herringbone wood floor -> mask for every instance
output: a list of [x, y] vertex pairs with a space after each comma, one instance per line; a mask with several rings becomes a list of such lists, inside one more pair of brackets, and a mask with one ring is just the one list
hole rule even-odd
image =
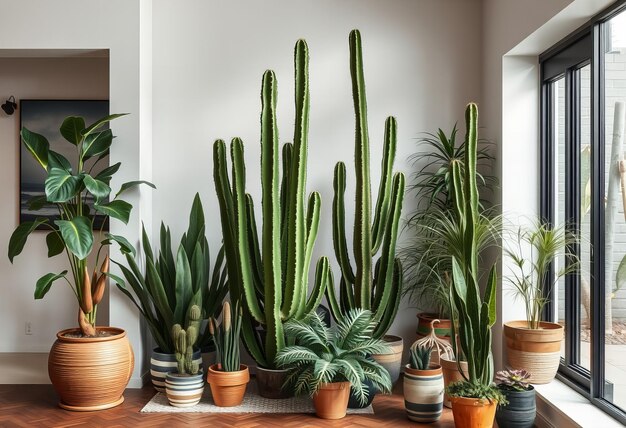
[[[140, 414], [140, 410], [154, 394], [153, 388], [149, 385], [140, 390], [127, 390], [125, 394], [126, 401], [120, 406], [113, 409], [98, 412], [80, 413], [66, 411], [56, 407], [57, 397], [51, 385], [0, 385], [0, 427], [131, 427], [135, 428], [148, 427], [223, 427], [264, 428], [279, 427], [283, 428], [296, 427], [387, 427], [420, 426], [406, 419], [401, 390], [390, 396], [377, 396], [374, 402], [375, 415], [361, 416], [348, 416], [338, 421], [330, 421], [319, 419], [312, 415], [299, 414], [293, 415], [230, 414], [226, 415], [196, 414]], [[433, 427], [454, 427], [451, 411], [446, 409], [439, 423], [427, 425]]]

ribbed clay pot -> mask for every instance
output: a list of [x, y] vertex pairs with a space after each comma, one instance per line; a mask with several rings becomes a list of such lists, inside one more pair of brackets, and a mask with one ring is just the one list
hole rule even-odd
[[535, 389], [531, 386], [529, 390], [522, 391], [518, 391], [501, 388], [501, 391], [510, 403], [505, 406], [498, 406], [496, 413], [496, 420], [499, 427], [516, 428], [533, 428], [536, 415], [536, 410]]
[[81, 411], [90, 411], [108, 409], [121, 404], [124, 400], [123, 393], [130, 379], [134, 366], [134, 357], [131, 345], [124, 330], [112, 327], [97, 327], [97, 331], [109, 333], [109, 336], [84, 337], [66, 337], [67, 334], [80, 335], [80, 329], [68, 329], [59, 332], [49, 354], [48, 367], [49, 376], [54, 388], [60, 397], [59, 406], [66, 410]]
[[231, 372], [227, 372], [219, 370], [220, 365], [216, 364], [209, 367], [208, 371], [207, 380], [210, 386], [211, 392], [215, 405], [222, 407], [232, 407], [240, 405], [243, 400], [250, 377], [249, 370], [246, 365], [240, 364], [240, 371]]
[[435, 422], [441, 417], [443, 409], [444, 383], [442, 369], [440, 365], [431, 364], [429, 370], [420, 370], [412, 369], [408, 363], [405, 367], [403, 382], [403, 390], [406, 410], [408, 419], [416, 422], [425, 423]]
[[290, 391], [283, 388], [287, 376], [290, 371], [282, 369], [277, 370], [262, 368], [257, 366], [256, 371], [256, 379], [259, 395], [265, 398], [278, 399], [288, 398], [293, 395]]
[[529, 329], [527, 321], [512, 321], [504, 324], [504, 331], [507, 354], [506, 360], [508, 368], [517, 370], [524, 369], [531, 374], [529, 381], [534, 384], [546, 384], [553, 380], [557, 372], [560, 362], [560, 351], [564, 333], [563, 326], [555, 323], [545, 322], [540, 322], [539, 329]]
[[171, 372], [166, 375], [165, 385], [166, 393], [170, 405], [181, 408], [192, 407], [199, 403], [202, 397], [204, 390], [204, 384], [203, 373], [201, 372], [195, 375], [180, 375], [175, 372]]
[[313, 400], [317, 416], [324, 419], [340, 419], [346, 416], [347, 410], [347, 405], [349, 400], [350, 388], [350, 382], [336, 382], [322, 385], [318, 392], [314, 395]]
[[[150, 365], [151, 364], [150, 370], [153, 387], [159, 392], [165, 393], [165, 382], [167, 373], [172, 373], [177, 371], [177, 362], [174, 354], [163, 353], [159, 348], [154, 348], [151, 355]], [[196, 350], [193, 354], [193, 361], [199, 364], [200, 370], [203, 371], [203, 361], [200, 350]]]
[[[446, 387], [450, 384], [454, 382], [460, 381], [464, 379], [460, 371], [459, 371], [457, 362], [455, 360], [451, 359], [444, 355], [440, 357], [440, 364], [442, 368], [444, 383], [444, 387]], [[449, 396], [444, 393], [444, 406], [451, 408], [452, 404]], [[468, 366], [466, 361], [461, 361], [461, 366], [464, 372], [468, 377]]]
[[385, 335], [383, 339], [391, 349], [391, 352], [387, 354], [373, 354], [372, 357], [387, 370], [390, 376], [392, 384], [393, 386], [398, 380], [400, 375], [402, 363], [403, 340], [400, 336]]
[[451, 397], [453, 415], [455, 428], [492, 428], [494, 421], [497, 404], [495, 401], [483, 400], [475, 398], [455, 397]]

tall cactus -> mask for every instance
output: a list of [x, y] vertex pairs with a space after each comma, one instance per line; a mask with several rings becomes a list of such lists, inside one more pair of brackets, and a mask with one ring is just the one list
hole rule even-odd
[[[334, 252], [342, 272], [339, 301], [333, 286], [327, 288], [327, 296], [334, 319], [340, 322], [348, 310], [355, 308], [371, 310], [378, 325], [375, 331], [375, 337], [381, 337], [386, 333], [395, 317], [400, 299], [402, 283], [402, 269], [400, 261], [395, 255], [396, 240], [404, 193], [405, 178], [402, 173], [393, 173], [396, 148], [396, 136], [397, 124], [395, 118], [389, 117], [385, 121], [384, 150], [382, 162], [382, 173], [373, 221], [371, 217], [372, 211], [371, 197], [369, 141], [367, 119], [367, 107], [363, 69], [361, 38], [359, 30], [353, 30], [349, 37], [352, 87], [356, 124], [355, 140], [356, 204], [353, 238], [353, 245], [356, 270], [355, 274], [348, 254], [345, 225], [345, 209], [346, 169], [344, 162], [337, 162], [334, 173], [333, 227]], [[373, 258], [382, 249], [379, 259], [373, 265]]]
[[[230, 150], [232, 165], [232, 183], [229, 178], [224, 140], [217, 140], [214, 145], [214, 175], [220, 210], [231, 296], [235, 304], [245, 308], [242, 323], [242, 337], [248, 350], [260, 366], [275, 369], [274, 357], [285, 345], [283, 323], [291, 319], [302, 319], [317, 308], [323, 296], [327, 282], [332, 281], [328, 259], [322, 256], [317, 263], [314, 288], [308, 296], [308, 274], [314, 244], [318, 233], [321, 199], [319, 193], [313, 192], [305, 202], [309, 115], [308, 47], [304, 40], [299, 40], [295, 47], [295, 95], [296, 119], [293, 143], [285, 143], [282, 149], [282, 178], [280, 169], [279, 140], [276, 115], [277, 81], [274, 72], [269, 70], [264, 73], [262, 81], [261, 144], [262, 226], [260, 243], [259, 242], [252, 196], [246, 193], [243, 143], [238, 137], [232, 140]], [[265, 342], [254, 327], [256, 321], [265, 328]]]
[[178, 374], [189, 374], [193, 375], [199, 373], [199, 364], [193, 361], [193, 348], [198, 339], [201, 319], [201, 308], [197, 305], [192, 305], [188, 310], [186, 318], [186, 327], [184, 330], [180, 324], [174, 324], [171, 332], [172, 338], [175, 348], [175, 357], [177, 361]]

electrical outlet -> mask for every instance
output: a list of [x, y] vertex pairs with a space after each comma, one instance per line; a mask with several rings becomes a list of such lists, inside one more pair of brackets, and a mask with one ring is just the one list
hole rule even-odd
[[32, 324], [30, 321], [26, 321], [25, 324], [25, 335], [32, 335], [33, 333], [32, 328]]

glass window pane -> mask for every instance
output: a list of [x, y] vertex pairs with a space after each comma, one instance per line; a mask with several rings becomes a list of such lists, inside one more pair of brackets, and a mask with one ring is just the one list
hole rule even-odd
[[620, 264], [626, 264], [626, 219], [624, 211], [624, 195], [621, 190], [621, 178], [619, 170], [620, 160], [623, 160], [626, 147], [623, 140], [624, 130], [624, 109], [615, 107], [626, 101], [626, 11], [605, 22], [605, 46], [604, 61], [605, 97], [603, 101], [605, 109], [604, 125], [605, 135], [605, 191], [606, 203], [605, 226], [605, 277], [606, 298], [605, 372], [606, 376], [605, 389], [605, 398], [626, 409], [626, 295], [625, 276], [618, 275]]

